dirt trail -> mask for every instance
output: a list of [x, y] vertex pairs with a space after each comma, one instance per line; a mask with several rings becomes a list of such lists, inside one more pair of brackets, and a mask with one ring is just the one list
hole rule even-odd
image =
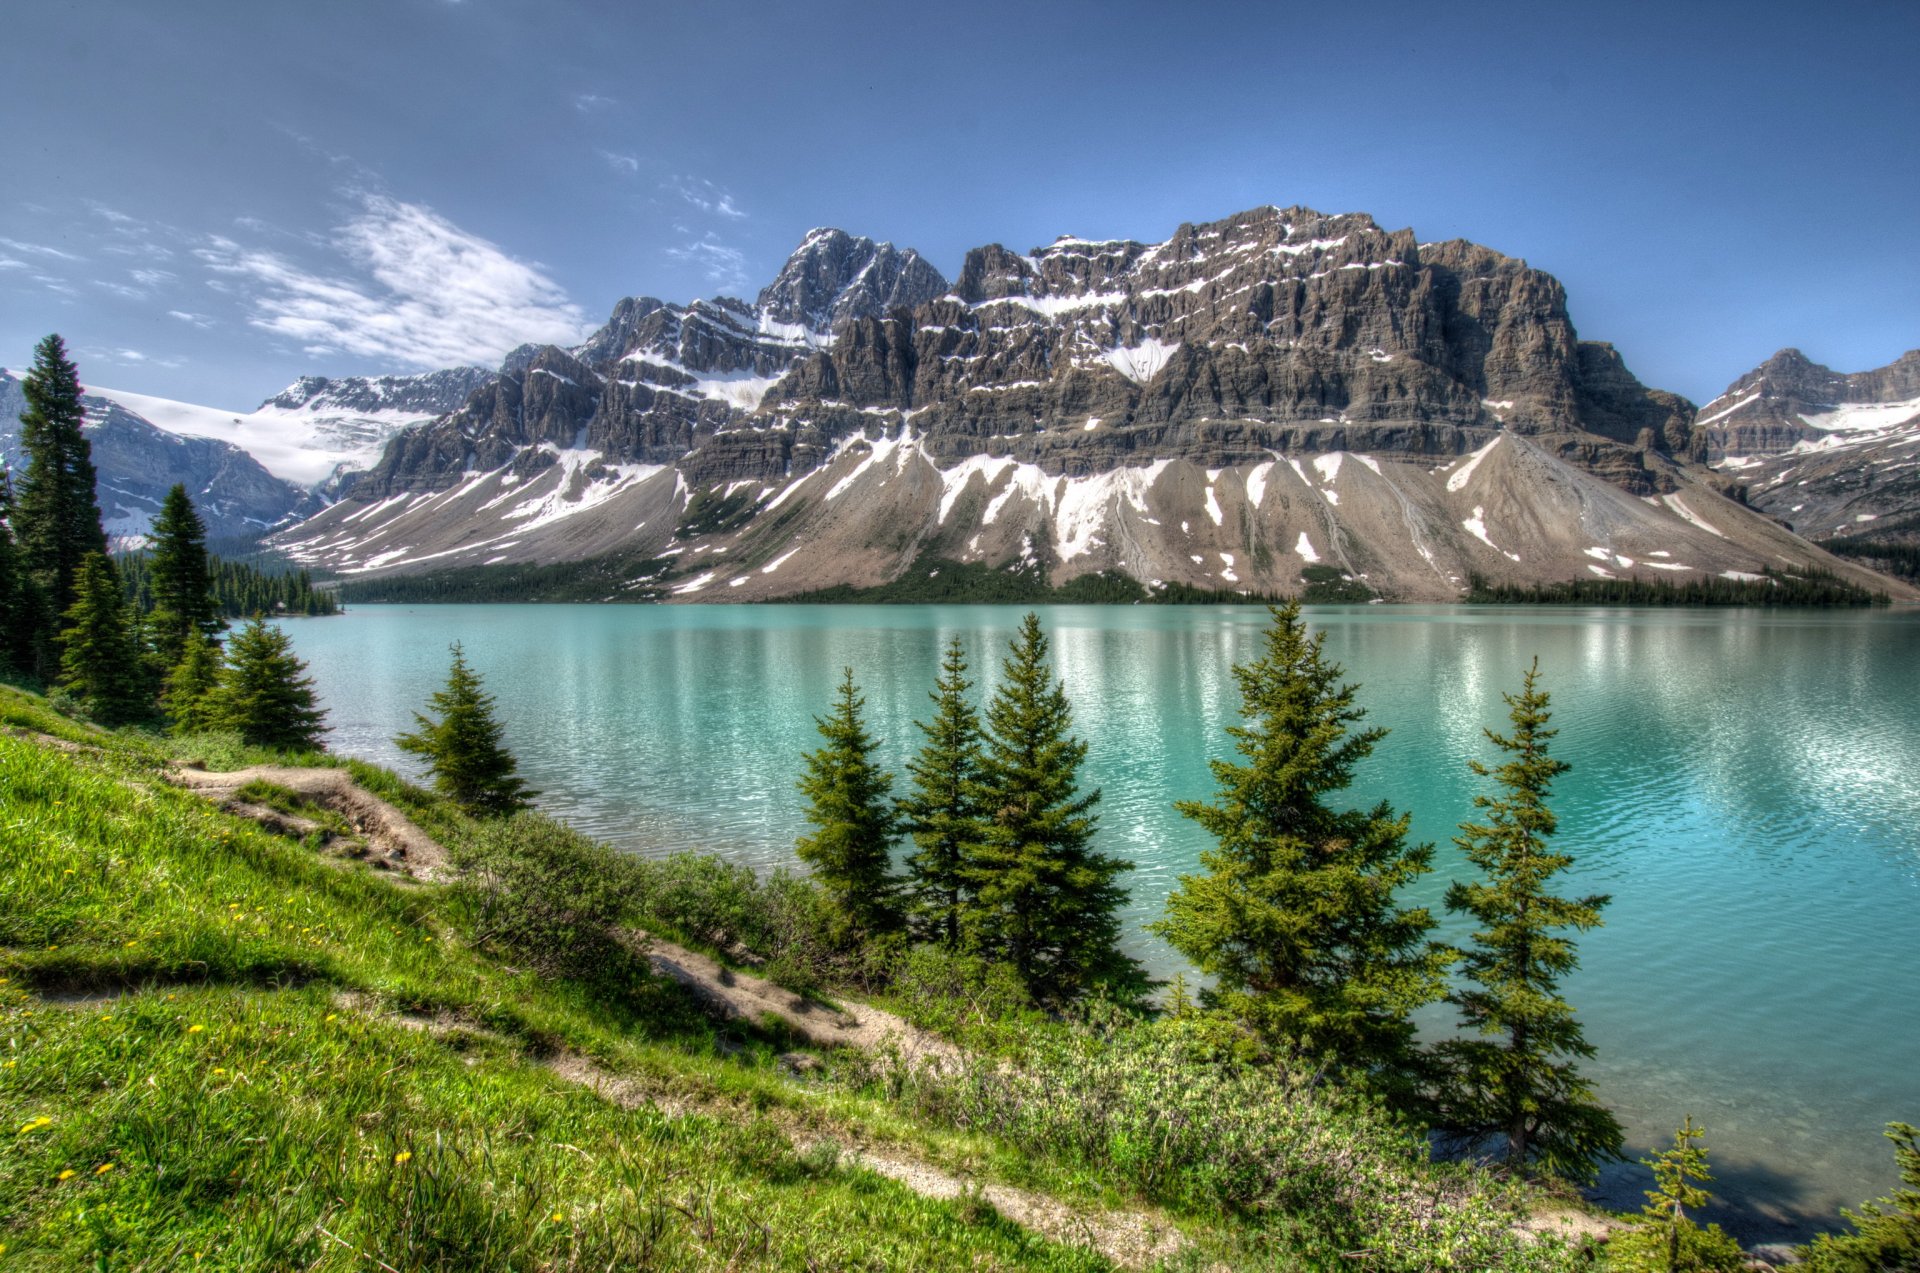
[[231, 811], [263, 822], [289, 824], [298, 829], [298, 820], [237, 800], [236, 793], [252, 781], [263, 781], [291, 790], [343, 816], [364, 839], [383, 864], [428, 881], [450, 878], [451, 870], [445, 850], [397, 807], [360, 787], [345, 768], [262, 766], [219, 772], [188, 766], [168, 770], [168, 780], [209, 796]]

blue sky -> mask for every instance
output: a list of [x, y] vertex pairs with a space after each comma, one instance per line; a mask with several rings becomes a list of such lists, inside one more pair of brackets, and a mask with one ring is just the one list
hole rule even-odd
[[1266, 203], [1372, 213], [1386, 227], [1479, 241], [1558, 275], [1582, 337], [1614, 341], [1642, 380], [1704, 401], [1782, 345], [1848, 371], [1882, 364], [1920, 343], [1920, 11], [1912, 0], [1849, 3], [1173, 4], [586, 3], [582, 0], [335, 0], [313, 4], [45, 0], [12, 8], [0, 97], [10, 163], [0, 190], [0, 362], [19, 367], [45, 331], [62, 332], [90, 382], [244, 410], [300, 374], [378, 373], [493, 359], [519, 340], [573, 340], [630, 293], [683, 301], [724, 290], [752, 296], [811, 227], [827, 224], [918, 249], [951, 277], [968, 248], [995, 241], [1024, 250], [1064, 233], [1159, 240], [1178, 226]]

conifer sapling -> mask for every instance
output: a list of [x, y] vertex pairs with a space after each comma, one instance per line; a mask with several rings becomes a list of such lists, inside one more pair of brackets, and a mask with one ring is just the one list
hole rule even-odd
[[817, 829], [797, 842], [796, 853], [811, 869], [854, 931], [864, 933], [895, 932], [905, 924], [891, 867], [897, 828], [891, 801], [892, 775], [881, 770], [874, 761], [875, 741], [868, 733], [861, 716], [864, 703], [848, 667], [829, 716], [815, 720], [825, 745], [803, 756], [805, 770], [797, 785], [809, 802], [804, 816]]
[[495, 698], [483, 691], [481, 678], [468, 665], [459, 642], [451, 646], [451, 664], [446, 687], [430, 696], [430, 706], [439, 716], [438, 722], [416, 712], [417, 730], [394, 739], [399, 748], [427, 759], [436, 789], [476, 816], [506, 816], [527, 807], [535, 794], [517, 775], [517, 761], [502, 741], [502, 728], [494, 717]]

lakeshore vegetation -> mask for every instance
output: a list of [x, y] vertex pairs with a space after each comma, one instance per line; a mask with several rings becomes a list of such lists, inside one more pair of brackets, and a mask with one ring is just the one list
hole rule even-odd
[[[1396, 896], [1431, 866], [1432, 846], [1407, 843], [1407, 814], [1364, 799], [1366, 759], [1381, 736], [1292, 603], [1275, 608], [1258, 657], [1235, 670], [1243, 705], [1211, 799], [1180, 804], [1218, 843], [1176, 892], [1158, 929], [1211, 980], [1157, 995], [1119, 941], [1126, 863], [1098, 849], [1098, 793], [1079, 782], [1084, 751], [1037, 616], [1027, 616], [983, 705], [960, 647], [948, 647], [903, 793], [877, 764], [851, 667], [795, 769], [813, 829], [795, 848], [810, 872], [759, 875], [707, 854], [625, 858], [534, 809], [481, 679], [460, 648], [402, 745], [425, 761], [434, 790], [323, 751], [324, 715], [283, 634], [259, 618], [226, 639], [189, 503], [172, 509], [149, 557], [153, 609], [139, 613], [103, 551], [50, 552], [45, 510], [81, 522], [80, 483], [53, 499], [44, 474], [90, 475], [76, 415], [69, 435], [49, 425], [0, 544], [0, 597], [37, 625], [8, 647], [10, 687], [1, 686], [0, 1095], [13, 1150], [0, 1164], [0, 1255], [22, 1268], [1107, 1268], [1117, 1260], [1179, 1268], [1561, 1269], [1742, 1268], [1738, 1246], [1692, 1221], [1710, 1174], [1691, 1119], [1659, 1158], [1647, 1210], [1600, 1250], [1522, 1225], [1621, 1149], [1620, 1129], [1577, 1069], [1591, 1051], [1557, 986], [1608, 900], [1557, 896], [1551, 701], [1528, 668], [1476, 774], [1490, 783], [1458, 840], [1477, 874], [1446, 893], [1476, 929], [1459, 950], [1432, 940], [1433, 917]], [[778, 1023], [716, 1019], [646, 959], [649, 932], [753, 969], [830, 1010], [872, 1002], [948, 1039], [951, 1065], [843, 1054], [800, 1067]], [[358, 790], [401, 809], [447, 852], [443, 874], [403, 878], [364, 859], [340, 814], [261, 773], [225, 809], [164, 780], [181, 765], [341, 767]], [[852, 1143], [1041, 1194], [1070, 1212], [1152, 1214], [1180, 1239], [1148, 1256], [1046, 1239], [998, 1214], [979, 1191], [932, 1199], [841, 1154]], [[1806, 1251], [1820, 1272], [1913, 1268], [1920, 1255], [1920, 1192], [1901, 1190]], [[51, 420], [72, 369], [51, 337], [29, 380], [29, 403]], [[1409, 1014], [1444, 997], [1460, 1011], [1457, 1038], [1421, 1048]], [[1913, 1128], [1890, 1130], [1905, 1181], [1920, 1186]]]

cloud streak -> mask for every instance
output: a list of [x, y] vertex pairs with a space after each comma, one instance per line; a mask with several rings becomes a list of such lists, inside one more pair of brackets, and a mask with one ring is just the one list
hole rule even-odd
[[733, 220], [743, 220], [749, 215], [734, 204], [731, 194], [720, 189], [712, 182], [704, 179], [684, 176], [675, 178], [666, 184], [685, 201], [703, 212], [715, 214]]
[[710, 233], [680, 246], [666, 249], [666, 255], [673, 260], [692, 263], [701, 269], [708, 282], [723, 292], [738, 292], [747, 285], [746, 259], [743, 251], [725, 244]]
[[321, 356], [345, 353], [422, 368], [491, 362], [522, 341], [572, 343], [588, 329], [583, 314], [560, 287], [535, 266], [515, 260], [493, 244], [463, 230], [429, 208], [379, 195], [362, 195], [362, 211], [332, 233], [330, 245], [346, 269], [319, 273], [272, 251], [250, 248], [218, 235], [195, 253], [214, 273], [242, 283], [251, 297], [253, 326], [297, 342], [306, 353]]

